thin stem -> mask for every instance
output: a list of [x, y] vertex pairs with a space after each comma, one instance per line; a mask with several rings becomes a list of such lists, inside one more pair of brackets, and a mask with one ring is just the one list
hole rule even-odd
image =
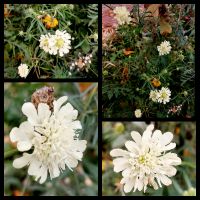
[[28, 185], [29, 185], [29, 176], [28, 173], [25, 179], [24, 184], [22, 191], [21, 196], [24, 196], [25, 193]]
[[102, 4], [105, 6], [112, 10], [114, 9], [106, 4]]

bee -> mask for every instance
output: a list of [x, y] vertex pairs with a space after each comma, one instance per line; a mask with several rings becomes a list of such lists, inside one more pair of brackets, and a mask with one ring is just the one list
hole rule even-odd
[[31, 100], [31, 102], [35, 105], [36, 109], [38, 108], [38, 104], [40, 103], [44, 103], [48, 104], [49, 107], [52, 112], [53, 110], [53, 102], [55, 98], [54, 97], [54, 89], [53, 87], [49, 87], [45, 86], [41, 88], [36, 90], [32, 95]]

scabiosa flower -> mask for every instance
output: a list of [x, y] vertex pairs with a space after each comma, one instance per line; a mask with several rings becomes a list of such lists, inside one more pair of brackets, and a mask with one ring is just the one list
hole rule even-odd
[[63, 55], [69, 53], [69, 51], [71, 48], [71, 35], [65, 31], [62, 31], [56, 30], [55, 35], [52, 35], [50, 38], [50, 42], [51, 48], [49, 52], [49, 53], [54, 55], [59, 54], [60, 58], [61, 57], [65, 56]]
[[129, 24], [131, 20], [130, 13], [125, 6], [121, 6], [119, 7], [115, 7], [115, 9], [113, 11], [115, 15], [114, 17], [117, 21], [119, 25], [122, 25], [127, 23], [128, 24]]
[[65, 31], [62, 31], [56, 30], [55, 35], [53, 35], [49, 34], [49, 33], [45, 35], [41, 35], [40, 40], [40, 48], [41, 48], [46, 52], [52, 55], [57, 55], [58, 53], [60, 57], [61, 57], [65, 56], [63, 55], [69, 53], [69, 51], [71, 48], [71, 39], [72, 39], [70, 34]]
[[53, 109], [52, 113], [47, 103], [39, 103], [37, 109], [36, 108], [33, 103], [29, 102], [23, 104], [22, 109], [23, 114], [27, 116], [28, 119], [19, 126], [19, 128], [16, 127], [11, 130], [10, 134], [10, 138], [12, 142], [17, 142], [17, 149], [22, 152], [32, 150], [32, 153], [23, 153], [23, 156], [14, 160], [13, 165], [16, 168], [21, 168], [28, 165], [28, 174], [34, 176], [35, 176], [35, 180], [42, 184], [46, 180], [49, 172], [51, 179], [59, 176], [61, 171], [65, 170], [66, 166], [71, 170], [78, 165], [78, 159], [80, 162], [83, 156], [83, 152], [86, 148], [86, 140], [79, 140], [77, 130], [82, 129], [80, 121], [76, 120], [78, 113], [78, 111], [74, 109], [70, 103], [65, 104], [67, 105], [62, 106], [67, 100], [67, 96], [63, 96], [57, 100], [54, 100], [53, 105]]
[[175, 148], [176, 144], [171, 142], [173, 135], [170, 131], [163, 134], [160, 130], [155, 130], [153, 133], [154, 125], [151, 124], [147, 127], [142, 136], [138, 132], [134, 131], [131, 132], [131, 135], [134, 141], [126, 141], [125, 145], [128, 151], [120, 149], [114, 149], [109, 153], [113, 157], [118, 157], [113, 160], [114, 167], [114, 171], [118, 172], [122, 171], [122, 175], [123, 177], [120, 183], [124, 185], [124, 192], [128, 193], [134, 188], [134, 192], [137, 190], [141, 191], [142, 190], [146, 191], [148, 185], [152, 186], [156, 191], [158, 188], [158, 184], [161, 188], [163, 184], [167, 186], [171, 184], [172, 182], [170, 178], [175, 175], [177, 170], [173, 167], [181, 164], [181, 159], [174, 153], [169, 152], [165, 153], [168, 151]]
[[171, 49], [171, 47], [170, 42], [165, 40], [165, 41], [160, 44], [160, 46], [157, 46], [157, 48], [159, 52], [159, 56], [166, 55], [170, 53]]
[[136, 118], [140, 118], [142, 115], [141, 109], [136, 109], [134, 113], [135, 113]]
[[165, 104], [170, 101], [171, 91], [166, 87], [162, 87], [160, 91], [159, 90], [158, 98], [158, 102], [161, 103]]
[[49, 34], [43, 35], [41, 35], [40, 40], [39, 38], [40, 43], [39, 47], [45, 51], [47, 54], [50, 50], [50, 40], [51, 34], [47, 33]]
[[159, 95], [158, 90], [151, 90], [149, 96], [149, 97], [153, 102], [157, 102], [159, 96], [157, 95]]
[[25, 64], [20, 64], [18, 68], [18, 73], [20, 77], [25, 78], [26, 78], [29, 73], [29, 69], [27, 65]]

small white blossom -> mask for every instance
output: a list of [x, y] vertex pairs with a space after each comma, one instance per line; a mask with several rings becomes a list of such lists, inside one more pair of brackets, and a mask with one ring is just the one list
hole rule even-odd
[[57, 30], [54, 36], [53, 34], [50, 39], [51, 43], [50, 41], [51, 48], [49, 52], [49, 53], [54, 55], [58, 54], [62, 57], [65, 56], [63, 55], [69, 53], [69, 51], [71, 48], [71, 35], [65, 31], [61, 31]]
[[154, 125], [149, 125], [144, 132], [142, 136], [138, 132], [134, 131], [131, 132], [131, 135], [134, 141], [129, 140], [125, 142], [126, 150], [118, 149], [114, 149], [109, 153], [113, 157], [117, 157], [113, 160], [114, 168], [115, 172], [122, 172], [123, 177], [120, 183], [124, 185], [124, 192], [128, 193], [134, 188], [133, 193], [137, 190], [142, 191], [142, 190], [146, 191], [148, 185], [152, 186], [156, 190], [163, 185], [169, 186], [172, 182], [169, 177], [175, 176], [177, 171], [174, 166], [181, 164], [181, 160], [176, 153], [166, 152], [175, 148], [176, 144], [171, 142], [173, 138], [173, 134], [170, 132], [165, 132], [164, 134], [159, 130], [155, 130], [153, 133]]
[[171, 50], [171, 46], [169, 41], [165, 41], [161, 43], [159, 47], [158, 45], [157, 48], [159, 52], [159, 56], [165, 55], [169, 54]]
[[18, 73], [20, 77], [25, 78], [26, 78], [29, 73], [29, 69], [27, 65], [25, 64], [20, 64], [18, 68]]
[[115, 15], [114, 17], [117, 21], [119, 25], [128, 24], [129, 24], [131, 20], [130, 13], [125, 6], [121, 6], [119, 7], [115, 7], [115, 9], [113, 11]]
[[158, 102], [161, 103], [165, 104], [170, 101], [171, 91], [166, 87], [162, 87], [160, 91], [159, 90], [158, 98]]
[[136, 108], [135, 113], [136, 118], [140, 118], [142, 115], [141, 109], [137, 109]]
[[65, 170], [66, 166], [71, 170], [77, 166], [79, 161], [82, 159], [84, 150], [86, 149], [87, 140], [79, 140], [78, 137], [77, 130], [82, 129], [80, 121], [76, 120], [78, 115], [78, 111], [74, 109], [70, 103], [63, 105], [67, 100], [68, 97], [64, 96], [53, 102], [53, 111], [50, 110], [48, 104], [44, 103], [39, 103], [37, 110], [32, 102], [28, 102], [23, 104], [22, 109], [23, 114], [27, 116], [27, 121], [23, 122], [18, 128], [16, 127], [11, 130], [10, 134], [10, 138], [12, 142], [17, 142], [17, 149], [22, 152], [32, 149], [32, 153], [23, 153], [23, 156], [14, 160], [13, 165], [16, 168], [21, 168], [28, 165], [28, 174], [35, 177], [35, 180], [42, 184], [46, 180], [49, 173], [51, 179], [58, 177], [63, 170]]
[[49, 34], [45, 34], [47, 35], [41, 35], [40, 40], [39, 38], [40, 43], [39, 47], [45, 51], [47, 54], [50, 50], [50, 39], [51, 35]]
[[24, 34], [24, 32], [23, 31], [19, 31], [19, 36], [23, 36]]
[[149, 96], [149, 97], [153, 102], [157, 102], [159, 95], [158, 97], [159, 94], [157, 90], [151, 90]]

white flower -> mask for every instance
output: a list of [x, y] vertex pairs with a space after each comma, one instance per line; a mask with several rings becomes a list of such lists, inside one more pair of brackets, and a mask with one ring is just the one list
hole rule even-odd
[[65, 31], [62, 31], [56, 30], [56, 32], [54, 36], [53, 34], [50, 38], [50, 49], [49, 53], [54, 55], [58, 54], [62, 57], [65, 56], [63, 55], [69, 53], [69, 51], [71, 48], [71, 35]]
[[62, 31], [56, 30], [55, 35], [53, 35], [49, 34], [49, 33], [45, 35], [41, 35], [40, 40], [40, 48], [41, 48], [46, 52], [50, 54], [55, 55], [59, 54], [59, 56], [63, 57], [65, 53], [66, 54], [70, 52], [69, 51], [71, 48], [71, 35], [65, 31]]
[[23, 156], [14, 160], [13, 165], [16, 168], [21, 168], [28, 165], [28, 174], [34, 176], [36, 181], [39, 180], [40, 183], [44, 183], [49, 173], [51, 179], [59, 176], [61, 171], [65, 170], [66, 166], [71, 170], [78, 165], [78, 160], [81, 160], [83, 156], [83, 152], [86, 148], [87, 141], [78, 139], [77, 130], [82, 128], [80, 122], [81, 121], [76, 120], [79, 111], [73, 109], [72, 105], [68, 102], [66, 105], [62, 106], [66, 101], [68, 97], [64, 96], [53, 102], [53, 111], [51, 112], [48, 105], [44, 103], [39, 103], [37, 110], [34, 105], [30, 102], [24, 103], [22, 107], [22, 112], [26, 115], [28, 119], [19, 126], [19, 128], [16, 127], [11, 130], [10, 134], [10, 138], [12, 142], [17, 142], [17, 149], [23, 152], [32, 149], [32, 153], [23, 153]]
[[173, 167], [181, 164], [181, 159], [174, 153], [169, 152], [167, 153], [165, 152], [175, 148], [176, 144], [171, 142], [173, 135], [170, 131], [163, 134], [160, 130], [155, 130], [153, 133], [154, 125], [149, 125], [144, 132], [142, 136], [136, 131], [131, 131], [131, 135], [134, 141], [126, 141], [125, 145], [128, 151], [120, 149], [114, 149], [109, 153], [113, 157], [118, 157], [113, 160], [114, 167], [114, 171], [118, 172], [122, 171], [122, 175], [123, 177], [120, 183], [124, 185], [124, 192], [130, 192], [134, 188], [134, 192], [137, 190], [141, 191], [142, 190], [146, 191], [148, 185], [152, 186], [156, 190], [158, 189], [158, 185], [162, 187], [161, 183], [167, 186], [171, 184], [172, 182], [170, 178], [175, 175], [177, 170]]
[[165, 40], [165, 41], [160, 44], [160, 46], [157, 46], [157, 48], [159, 52], [159, 56], [166, 55], [170, 53], [171, 49], [171, 47], [170, 42]]
[[26, 78], [29, 72], [28, 66], [25, 64], [20, 64], [18, 68], [18, 73], [20, 77], [25, 78]]
[[166, 87], [162, 87], [160, 91], [159, 90], [158, 98], [158, 102], [161, 103], [165, 104], [170, 101], [171, 91]]
[[43, 49], [47, 54], [50, 50], [50, 39], [51, 35], [49, 34], [45, 34], [47, 35], [41, 35], [40, 40], [39, 38], [40, 44], [41, 45], [39, 45], [41, 49]]
[[19, 34], [17, 35], [22, 36], [24, 35], [24, 32], [23, 31], [19, 31]]
[[156, 90], [151, 90], [149, 96], [149, 97], [153, 102], [157, 102], [159, 95], [158, 91]]
[[130, 14], [126, 7], [125, 6], [121, 6], [119, 7], [115, 7], [115, 9], [113, 11], [115, 15], [114, 17], [118, 22], [119, 25], [122, 25], [127, 23], [128, 24], [130, 23], [131, 19]]
[[136, 108], [135, 113], [136, 118], [140, 118], [142, 115], [141, 109], [137, 109]]

